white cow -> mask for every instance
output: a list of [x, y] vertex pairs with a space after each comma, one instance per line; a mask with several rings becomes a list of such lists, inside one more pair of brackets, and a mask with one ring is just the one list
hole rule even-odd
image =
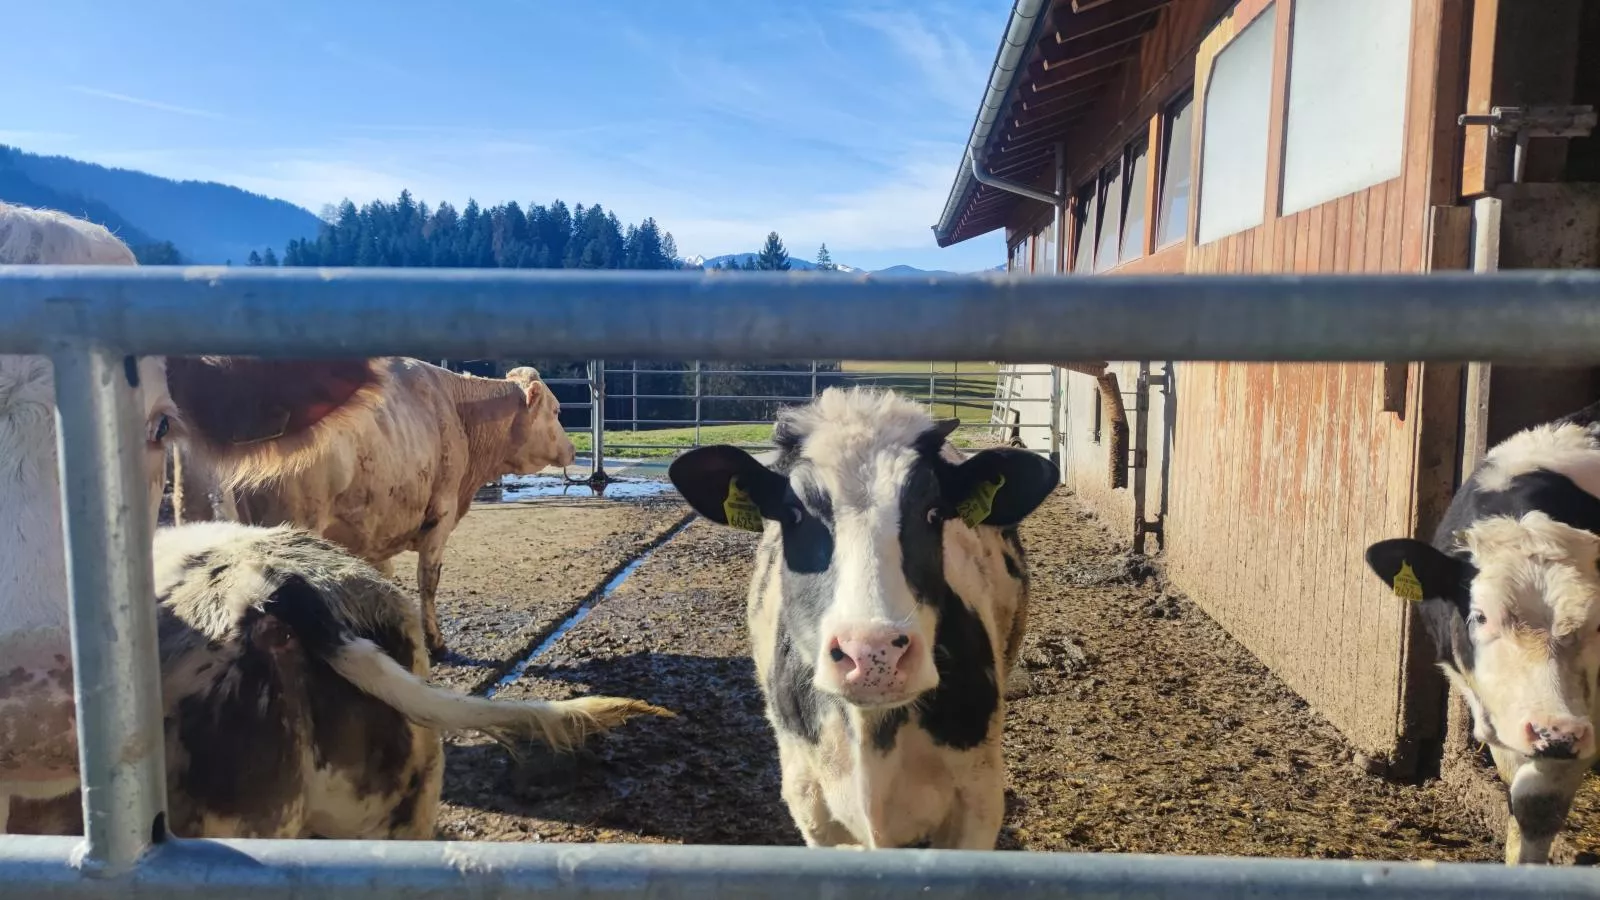
[[784, 800], [808, 845], [993, 849], [1003, 817], [1003, 687], [1015, 665], [1027, 621], [1027, 564], [1015, 527], [1053, 491], [1058, 479], [1048, 459], [1005, 447], [966, 457], [946, 440], [956, 422], [934, 423], [923, 406], [890, 392], [830, 388], [809, 406], [784, 411], [774, 431], [780, 458], [769, 468], [734, 446], [706, 447], [683, 455], [670, 468], [670, 478], [695, 510], [715, 522], [762, 533], [747, 605], [752, 652], [779, 749]]

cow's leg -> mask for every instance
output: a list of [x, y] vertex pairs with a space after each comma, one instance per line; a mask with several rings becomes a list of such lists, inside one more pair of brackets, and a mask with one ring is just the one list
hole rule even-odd
[[426, 540], [418, 549], [418, 563], [417, 576], [423, 623], [425, 644], [433, 660], [440, 660], [448, 651], [439, 625], [436, 601], [436, 595], [442, 571], [442, 559], [445, 540], [441, 538]]
[[970, 768], [969, 778], [972, 788], [961, 790], [960, 801], [952, 812], [956, 821], [950, 822], [945, 841], [934, 843], [937, 849], [995, 850], [1005, 811], [1004, 788], [1004, 765], [1001, 751], [1001, 736], [997, 733], [989, 737], [989, 743], [970, 752], [985, 760]]
[[849, 831], [834, 819], [824, 798], [821, 782], [812, 771], [806, 756], [809, 752], [808, 748], [790, 746], [790, 741], [779, 735], [780, 767], [782, 775], [781, 794], [806, 845], [812, 847], [849, 847], [857, 843]]
[[389, 557], [372, 565], [384, 576], [391, 579], [394, 577], [394, 565], [393, 558]]
[[1552, 845], [1564, 825], [1574, 798], [1588, 767], [1580, 762], [1539, 760], [1526, 763], [1517, 769], [1509, 790], [1510, 808], [1506, 838], [1506, 864], [1543, 864], [1548, 862]]

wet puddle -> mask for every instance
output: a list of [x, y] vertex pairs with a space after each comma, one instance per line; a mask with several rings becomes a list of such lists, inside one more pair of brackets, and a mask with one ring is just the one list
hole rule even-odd
[[548, 497], [599, 497], [622, 500], [658, 497], [676, 491], [671, 483], [663, 480], [621, 478], [598, 484], [592, 484], [585, 480], [568, 480], [558, 475], [532, 475], [528, 476], [508, 476], [501, 480], [501, 496], [484, 498], [483, 502], [512, 502]]
[[[506, 674], [485, 692], [485, 696], [491, 698], [502, 688], [520, 679], [531, 666], [543, 655], [552, 649], [559, 640], [590, 615], [594, 607], [615, 593], [637, 569], [641, 566], [656, 552], [677, 536], [693, 520], [690, 516], [665, 533], [653, 546], [628, 562], [619, 570], [596, 592], [586, 599], [547, 636], [542, 640]], [[613, 489], [619, 485], [612, 484]]]

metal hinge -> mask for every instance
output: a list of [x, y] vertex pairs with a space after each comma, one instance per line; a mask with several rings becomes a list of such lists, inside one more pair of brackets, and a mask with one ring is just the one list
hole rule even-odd
[[1600, 120], [1591, 104], [1566, 106], [1494, 107], [1486, 114], [1463, 114], [1457, 118], [1460, 126], [1490, 126], [1493, 138], [1512, 137], [1516, 142], [1513, 164], [1513, 183], [1522, 183], [1527, 145], [1532, 138], [1561, 138], [1588, 137]]

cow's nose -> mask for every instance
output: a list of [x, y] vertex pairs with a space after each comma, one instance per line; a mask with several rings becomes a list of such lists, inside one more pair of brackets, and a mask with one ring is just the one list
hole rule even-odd
[[835, 634], [829, 641], [829, 657], [842, 684], [866, 687], [887, 686], [901, 670], [908, 658], [907, 652], [912, 646], [912, 637], [905, 632], [890, 628], [872, 628], [857, 630], [845, 630]]
[[1565, 718], [1525, 723], [1525, 735], [1536, 757], [1551, 759], [1572, 759], [1587, 751], [1591, 742], [1592, 726], [1586, 719]]

